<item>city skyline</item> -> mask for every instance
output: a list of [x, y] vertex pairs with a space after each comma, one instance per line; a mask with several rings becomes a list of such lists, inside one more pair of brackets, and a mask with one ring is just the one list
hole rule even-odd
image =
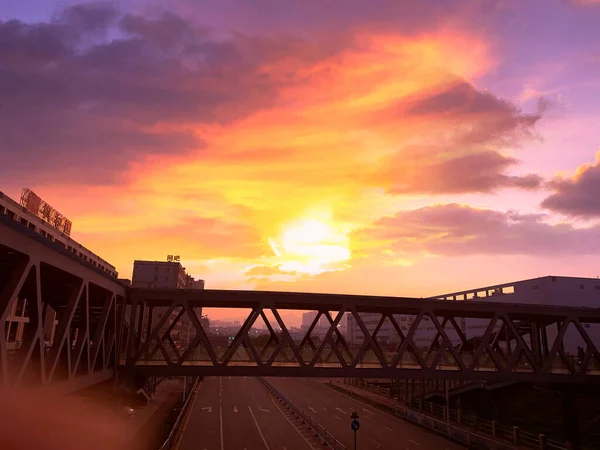
[[0, 116], [2, 191], [17, 200], [22, 187], [29, 187], [72, 220], [72, 237], [118, 268], [119, 278], [130, 278], [134, 259], [166, 260], [167, 255], [179, 255], [189, 274], [206, 281], [206, 288], [308, 291], [425, 297], [441, 293], [549, 275], [588, 277], [600, 276], [600, 54], [596, 42], [600, 41], [600, 1], [473, 1], [417, 2], [382, 0], [372, 3], [350, 0], [341, 8], [323, 1], [288, 2], [256, 1], [251, 9], [239, 0], [203, 5], [184, 0], [169, 3], [169, 11], [153, 0], [90, 3], [65, 1], [58, 10], [48, 2], [37, 0], [0, 8], [0, 40], [9, 44], [0, 50], [7, 72], [0, 72], [0, 85], [7, 94]]

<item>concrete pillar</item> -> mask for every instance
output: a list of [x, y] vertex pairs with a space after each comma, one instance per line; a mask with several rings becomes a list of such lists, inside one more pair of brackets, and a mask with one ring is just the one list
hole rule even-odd
[[519, 427], [517, 426], [513, 426], [513, 442], [515, 445], [519, 445], [520, 441], [520, 434]]
[[567, 442], [571, 445], [571, 450], [580, 450], [580, 445], [579, 424], [576, 403], [576, 396], [572, 387], [567, 387], [564, 392], [563, 397], [563, 415], [564, 431], [567, 437]]
[[537, 323], [531, 322], [530, 334], [532, 351], [536, 362], [539, 362], [541, 359], [541, 347], [539, 337], [539, 331]]
[[541, 335], [542, 349], [542, 351], [544, 356], [546, 359], [549, 355], [549, 348], [547, 332], [547, 328], [548, 327], [544, 326], [540, 328]]
[[43, 328], [44, 338], [45, 341], [49, 341], [50, 345], [52, 345], [54, 337], [56, 316], [56, 312], [51, 306], [47, 306], [45, 313], [44, 320]]
[[143, 302], [139, 304], [139, 317], [137, 325], [137, 339], [134, 343], [134, 348], [136, 348], [140, 346], [142, 339], [143, 327], [145, 316], [145, 310], [146, 304], [147, 303]]

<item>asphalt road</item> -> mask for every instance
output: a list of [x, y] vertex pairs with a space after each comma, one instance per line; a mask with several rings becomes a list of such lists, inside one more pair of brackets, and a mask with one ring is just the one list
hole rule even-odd
[[201, 385], [179, 445], [179, 450], [309, 450], [322, 448], [322, 443], [316, 440], [311, 432], [276, 402], [264, 386], [256, 378], [230, 377], [211, 377], [204, 379]]
[[434, 434], [426, 431], [336, 391], [326, 386], [322, 381], [297, 378], [268, 378], [269, 382], [304, 410], [310, 414], [349, 449], [353, 449], [353, 433], [350, 427], [350, 413], [357, 412], [359, 416], [360, 428], [357, 433], [357, 449], [365, 450], [456, 450], [465, 448]]

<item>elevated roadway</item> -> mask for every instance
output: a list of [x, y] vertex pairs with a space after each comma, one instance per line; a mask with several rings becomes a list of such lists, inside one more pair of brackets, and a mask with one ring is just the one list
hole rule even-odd
[[256, 378], [234, 377], [209, 377], [204, 379], [200, 387], [182, 437], [179, 444], [179, 450], [260, 450], [264, 449], [309, 450], [322, 447], [322, 442], [315, 438], [313, 433], [300, 423], [275, 401], [273, 397]]
[[[256, 378], [232, 377], [213, 377], [205, 379], [200, 389], [179, 446], [180, 450], [302, 450], [323, 449], [323, 444], [306, 425], [301, 423], [284, 409]], [[414, 426], [331, 389], [318, 380], [283, 378], [270, 378], [269, 382], [314, 418], [341, 442], [348, 449], [353, 449], [353, 434], [350, 428], [350, 413], [355, 412], [359, 413], [361, 426], [357, 435], [358, 448], [366, 450], [424, 450], [428, 449], [455, 450], [464, 448], [441, 437]]]

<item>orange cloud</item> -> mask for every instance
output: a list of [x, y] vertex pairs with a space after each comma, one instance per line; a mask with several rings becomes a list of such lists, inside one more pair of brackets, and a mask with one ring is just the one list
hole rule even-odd
[[[167, 254], [180, 254], [199, 267], [237, 271], [237, 279], [225, 281], [242, 287], [249, 276], [303, 276], [348, 269], [357, 255], [351, 238], [353, 231], [395, 211], [416, 195], [491, 191], [505, 187], [536, 187], [538, 179], [509, 174], [517, 159], [505, 154], [507, 147], [529, 135], [539, 115], [525, 115], [514, 106], [477, 87], [475, 81], [497, 64], [485, 36], [442, 26], [432, 31], [401, 34], [361, 30], [340, 39], [332, 46], [289, 38], [276, 39], [235, 34], [222, 40], [172, 14], [155, 20], [131, 15], [118, 22], [123, 31], [137, 38], [117, 41], [113, 46], [98, 46], [81, 65], [104, 63], [103, 83], [114, 82], [115, 92], [108, 96], [87, 78], [71, 80], [83, 91], [90, 89], [93, 94], [73, 99], [69, 114], [76, 129], [90, 129], [99, 167], [132, 152], [118, 170], [118, 184], [82, 182], [83, 170], [69, 186], [40, 187], [40, 192], [74, 221], [74, 236], [115, 264], [125, 277], [134, 258], [159, 258]], [[109, 113], [110, 123], [119, 122], [118, 133], [102, 139], [107, 121], [82, 124], [89, 114]], [[132, 54], [143, 56], [124, 78], [119, 78], [120, 70], [132, 61]], [[468, 177], [474, 161], [482, 161], [484, 176]], [[69, 36], [63, 25], [54, 24], [58, 34]], [[61, 131], [57, 142], [73, 145]], [[151, 153], [138, 151], [152, 144], [158, 147]], [[84, 7], [78, 20], [89, 19]], [[104, 26], [108, 27], [112, 16], [106, 13]], [[35, 40], [26, 33], [18, 38]], [[15, 58], [18, 69], [23, 60]]]
[[[206, 210], [207, 214], [239, 208], [239, 212], [229, 215], [226, 220], [240, 221], [252, 227], [263, 242], [277, 242], [283, 239], [290, 222], [321, 220], [327, 227], [340, 229], [338, 238], [347, 240], [351, 229], [396, 210], [399, 200], [382, 194], [389, 186], [387, 157], [401, 158], [408, 151], [407, 144], [446, 138], [455, 124], [444, 118], [445, 112], [433, 109], [425, 115], [411, 111], [400, 116], [389, 109], [432, 100], [432, 92], [444, 92], [455, 87], [458, 79], [467, 87], [471, 100], [456, 106], [481, 136], [475, 144], [499, 147], [494, 119], [501, 123], [508, 135], [528, 120], [512, 107], [487, 93], [479, 93], [469, 80], [483, 73], [494, 64], [483, 39], [448, 31], [421, 36], [358, 35], [350, 48], [310, 66], [297, 65], [293, 54], [283, 61], [270, 63], [263, 69], [277, 78], [290, 66], [294, 69], [289, 85], [280, 90], [272, 106], [227, 125], [199, 125], [197, 131], [205, 143], [204, 148], [184, 162], [164, 165], [159, 162], [140, 164], [133, 185], [152, 193], [154, 202], [167, 195], [174, 196], [172, 204], [177, 209], [177, 194], [200, 192], [199, 197], [218, 198], [223, 206]], [[323, 242], [314, 245], [307, 255], [267, 252], [263, 255], [269, 262], [296, 271], [338, 270], [351, 259], [351, 242], [335, 248]], [[428, 178], [426, 168], [430, 163], [425, 152], [420, 157], [425, 163], [415, 165], [415, 185]], [[510, 178], [501, 173], [514, 161], [506, 157], [505, 162], [491, 168], [491, 176]], [[466, 156], [464, 147], [460, 150], [447, 148], [437, 152], [438, 156], [446, 151], [446, 159]], [[307, 265], [310, 259], [321, 261], [311, 270]], [[473, 51], [467, 55], [462, 49], [468, 42]], [[490, 130], [491, 137], [484, 136], [486, 125]], [[204, 214], [196, 208], [191, 214]], [[470, 193], [473, 189], [467, 186], [463, 190]]]

